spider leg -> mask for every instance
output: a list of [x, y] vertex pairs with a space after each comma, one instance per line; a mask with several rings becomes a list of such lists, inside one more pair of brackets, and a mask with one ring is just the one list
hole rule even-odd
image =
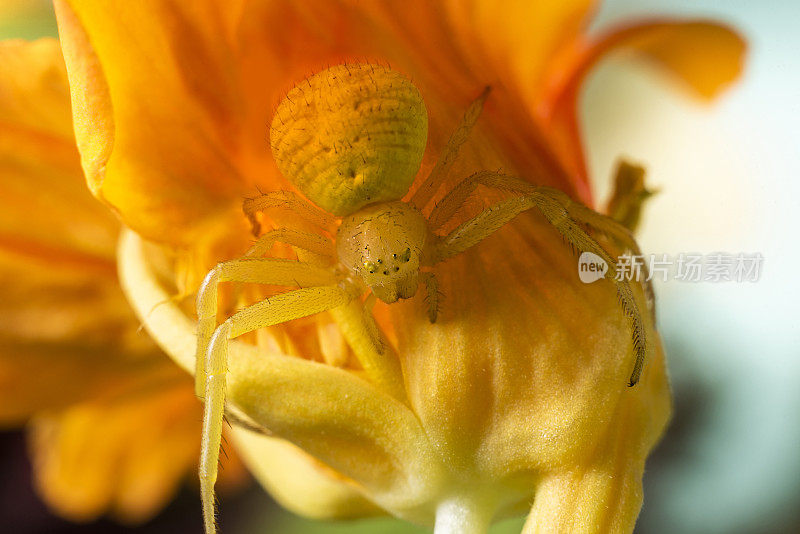
[[[587, 224], [610, 238], [623, 248], [631, 251], [633, 256], [642, 256], [641, 251], [631, 231], [620, 223], [573, 200], [563, 191], [550, 187], [533, 185], [516, 177], [491, 171], [480, 171], [468, 177], [454, 187], [432, 210], [428, 219], [430, 228], [434, 231], [438, 230], [451, 219], [478, 185], [521, 194], [538, 194], [551, 199], [561, 205], [574, 220]], [[644, 276], [644, 288], [648, 310], [655, 323], [655, 299], [652, 284], [647, 273], [647, 268], [643, 264]]]
[[[597, 212], [580, 203], [574, 201], [562, 191], [548, 187], [539, 188], [543, 194], [548, 195], [564, 207], [573, 219], [587, 224], [610, 238], [623, 248], [629, 250], [633, 256], [642, 257], [642, 252], [631, 231], [625, 226], [612, 218]], [[649, 278], [647, 266], [642, 263], [641, 267], [644, 272], [644, 288], [648, 310], [655, 323], [655, 297], [652, 282]]]
[[356, 296], [337, 285], [327, 285], [296, 290], [277, 295], [241, 310], [222, 323], [213, 333], [204, 360], [205, 400], [201, 454], [199, 472], [205, 529], [207, 534], [215, 533], [214, 485], [216, 480], [225, 407], [228, 341], [250, 331], [318, 313], [341, 306], [352, 300]]
[[404, 382], [398, 357], [390, 345], [384, 342], [381, 332], [373, 316], [372, 311], [377, 299], [371, 292], [364, 303], [354, 300], [344, 305], [331, 310], [330, 314], [336, 322], [340, 331], [370, 380], [381, 389], [403, 402], [407, 402], [407, 396], [404, 387]]
[[207, 274], [198, 292], [197, 301], [198, 330], [197, 335], [198, 339], [196, 356], [195, 389], [198, 397], [203, 398], [205, 389], [204, 378], [205, 355], [217, 322], [217, 288], [219, 283], [228, 281], [257, 283], [292, 287], [298, 285], [302, 287], [336, 284], [336, 278], [332, 270], [297, 261], [273, 258], [240, 258], [219, 264]]
[[364, 303], [363, 316], [365, 325], [372, 341], [378, 353], [382, 354], [384, 349], [383, 342], [378, 325], [377, 324], [372, 313], [374, 307], [377, 302], [377, 298], [374, 293], [370, 292]]
[[428, 204], [444, 182], [448, 171], [455, 160], [461, 147], [468, 138], [482, 111], [485, 102], [490, 92], [488, 85], [477, 98], [471, 103], [464, 116], [461, 123], [453, 133], [438, 160], [426, 179], [415, 192], [410, 202], [421, 211]]
[[426, 285], [428, 312], [428, 318], [431, 323], [435, 323], [438, 316], [439, 297], [438, 288], [438, 283], [433, 272], [420, 272], [420, 280]]
[[[606, 250], [579, 225], [578, 221], [594, 226], [613, 237], [633, 241], [631, 237], [618, 228], [618, 223], [577, 204], [563, 193], [551, 188], [535, 186], [514, 177], [486, 171], [474, 174], [455, 187], [430, 214], [431, 229], [438, 229], [451, 218], [478, 184], [515, 192], [521, 195], [493, 205], [476, 216], [460, 225], [436, 244], [432, 260], [433, 264], [453, 256], [473, 246], [499, 229], [522, 212], [536, 207], [573, 247], [582, 252], [589, 251], [601, 257], [609, 267], [610, 277], [615, 285], [622, 309], [631, 324], [635, 361], [629, 383], [631, 387], [638, 382], [649, 345], [649, 336], [629, 282], [624, 279], [617, 280], [615, 263]], [[645, 284], [645, 295], [650, 293]]]
[[309, 258], [302, 257], [299, 259], [322, 265], [329, 265], [334, 263], [335, 253], [333, 242], [329, 239], [321, 235], [287, 228], [279, 228], [268, 232], [260, 236], [253, 246], [246, 253], [246, 257], [260, 257], [268, 252], [275, 242], [285, 243], [312, 254]]
[[315, 207], [291, 191], [273, 191], [254, 198], [245, 199], [243, 203], [243, 210], [251, 224], [253, 235], [259, 235], [261, 226], [257, 217], [257, 213], [281, 210], [289, 210], [300, 217], [303, 221], [321, 229], [328, 231], [332, 229], [335, 220], [333, 216]]

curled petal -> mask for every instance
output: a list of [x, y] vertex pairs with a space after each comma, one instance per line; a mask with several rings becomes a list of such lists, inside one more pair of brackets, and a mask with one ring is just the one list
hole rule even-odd
[[95, 194], [118, 212], [127, 225], [153, 238], [177, 245], [194, 244], [208, 229], [208, 220], [239, 219], [240, 205], [246, 183], [235, 163], [239, 132], [234, 119], [242, 113], [236, 95], [237, 78], [229, 67], [226, 43], [232, 9], [219, 10], [217, 4], [189, 7], [169, 2], [97, 2], [93, 1], [56, 2], [62, 44], [72, 87], [77, 139], [90, 187]]
[[256, 421], [365, 487], [371, 497], [387, 509], [396, 510], [402, 515], [417, 513], [414, 508], [421, 505], [429, 505], [440, 481], [441, 473], [437, 473], [438, 464], [423, 431], [413, 413], [400, 403], [347, 372], [298, 358], [263, 355], [259, 357], [235, 360], [231, 355], [229, 393], [231, 399]]
[[585, 173], [582, 158], [583, 151], [576, 114], [579, 91], [586, 77], [597, 63], [615, 51], [627, 51], [649, 60], [682, 82], [699, 97], [710, 100], [741, 75], [746, 47], [744, 39], [733, 30], [720, 24], [703, 20], [674, 21], [664, 20], [625, 26], [611, 30], [597, 38], [576, 40], [560, 52], [552, 61], [546, 83], [536, 95], [538, 113], [552, 134], [552, 139], [565, 160], [578, 162], [580, 172]]

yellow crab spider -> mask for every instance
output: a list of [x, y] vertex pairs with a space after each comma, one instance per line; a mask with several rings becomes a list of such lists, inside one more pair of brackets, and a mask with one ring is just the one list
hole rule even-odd
[[[436, 322], [438, 307], [437, 281], [432, 272], [422, 271], [477, 244], [524, 211], [536, 207], [574, 249], [593, 252], [605, 260], [614, 275], [614, 260], [581, 226], [590, 226], [632, 251], [639, 251], [626, 228], [574, 201], [559, 190], [534, 185], [512, 176], [486, 171], [470, 175], [451, 190], [424, 216], [482, 110], [488, 88], [472, 103], [429, 175], [408, 201], [402, 201], [419, 170], [427, 139], [427, 111], [418, 89], [403, 75], [379, 65], [353, 64], [332, 67], [308, 78], [290, 91], [276, 110], [271, 129], [271, 148], [279, 169], [317, 208], [288, 191], [271, 192], [244, 202], [244, 211], [259, 233], [257, 213], [290, 208], [298, 221], [294, 226], [265, 232], [245, 257], [220, 263], [206, 276], [197, 297], [198, 339], [196, 358], [197, 394], [205, 399], [200, 478], [206, 532], [215, 532], [214, 489], [225, 405], [228, 340], [250, 331], [330, 310], [370, 379], [391, 391], [402, 383], [397, 358], [386, 349], [370, 311], [377, 298], [387, 303], [414, 297], [420, 284], [428, 291], [428, 320]], [[225, 281], [300, 287], [246, 307], [217, 325], [217, 285]], [[629, 385], [636, 384], [651, 340], [628, 280], [614, 280], [622, 311], [630, 321], [635, 359]], [[514, 193], [512, 198], [499, 202], [444, 235], [440, 233], [478, 185]], [[287, 243], [297, 251], [298, 261], [263, 257], [275, 242]]]

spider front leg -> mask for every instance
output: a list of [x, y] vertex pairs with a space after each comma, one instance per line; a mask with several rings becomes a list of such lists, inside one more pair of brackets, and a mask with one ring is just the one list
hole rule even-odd
[[430, 202], [444, 182], [448, 171], [455, 160], [462, 145], [466, 142], [482, 111], [485, 102], [490, 92], [490, 87], [487, 86], [468, 108], [460, 124], [450, 137], [438, 160], [429, 174], [409, 201], [421, 211]]
[[222, 323], [213, 333], [205, 357], [204, 375], [205, 399], [201, 453], [199, 472], [205, 529], [207, 534], [215, 533], [214, 486], [217, 476], [217, 468], [225, 407], [228, 341], [245, 333], [339, 307], [354, 299], [357, 295], [337, 285], [329, 285], [296, 290], [277, 295], [243, 309]]
[[246, 253], [246, 257], [260, 257], [267, 253], [276, 242], [286, 243], [301, 251], [309, 252], [311, 256], [307, 258], [298, 253], [300, 260], [312, 262], [318, 265], [330, 265], [334, 263], [335, 253], [333, 242], [329, 239], [321, 235], [287, 228], [279, 228], [261, 235], [251, 248]]
[[[569, 211], [546, 190], [509, 176], [488, 172], [479, 174], [479, 180], [465, 181], [454, 189], [431, 214], [430, 220], [433, 230], [445, 223], [452, 216], [478, 183], [523, 193], [519, 196], [498, 203], [463, 223], [437, 243], [433, 263], [449, 258], [473, 246], [499, 229], [522, 212], [536, 207], [574, 248], [582, 252], [591, 252], [602, 258], [609, 267], [609, 271], [615, 285], [623, 312], [630, 319], [635, 360], [628, 386], [633, 386], [638, 382], [649, 346], [649, 337], [642, 315], [629, 283], [624, 278], [617, 281], [615, 263], [607, 251], [584, 230], [570, 215]], [[503, 183], [509, 187], [500, 187]]]
[[332, 270], [293, 260], [270, 258], [241, 258], [219, 264], [207, 274], [198, 292], [197, 301], [197, 309], [198, 323], [195, 377], [196, 395], [202, 399], [205, 391], [205, 355], [217, 322], [217, 288], [220, 282], [245, 282], [284, 286], [317, 286], [334, 284], [337, 280]]
[[[641, 252], [630, 230], [611, 218], [597, 212], [573, 200], [564, 192], [554, 188], [543, 186], [537, 186], [513, 176], [491, 171], [480, 171], [468, 177], [454, 187], [433, 209], [428, 219], [432, 230], [438, 230], [451, 219], [478, 185], [525, 195], [539, 195], [561, 205], [572, 219], [588, 225], [608, 236], [619, 245], [630, 250], [634, 256], [642, 256]], [[655, 318], [654, 294], [651, 283], [647, 278], [644, 282], [644, 289], [649, 310], [654, 322]]]
[[299, 216], [303, 221], [324, 230], [331, 230], [336, 220], [333, 216], [313, 206], [291, 191], [273, 191], [254, 198], [246, 199], [243, 203], [243, 211], [251, 224], [253, 235], [259, 235], [261, 226], [257, 218], [257, 213], [279, 210], [288, 210]]

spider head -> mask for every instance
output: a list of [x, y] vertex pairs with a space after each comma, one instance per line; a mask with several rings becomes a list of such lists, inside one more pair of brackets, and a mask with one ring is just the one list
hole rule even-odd
[[411, 247], [407, 247], [402, 251], [392, 251], [391, 247], [383, 247], [383, 252], [378, 249], [377, 254], [370, 254], [366, 248], [364, 258], [373, 258], [364, 260], [361, 273], [364, 281], [372, 290], [376, 297], [387, 303], [392, 303], [399, 299], [411, 298], [415, 295], [418, 284], [419, 270], [419, 254], [412, 251]]
[[387, 303], [413, 297], [416, 293], [419, 280], [420, 257], [425, 245], [427, 233], [427, 225], [421, 214], [414, 208], [402, 202], [389, 202], [367, 207], [344, 219], [337, 236], [337, 250], [340, 262], [361, 278], [366, 286], [370, 288], [377, 298]]

